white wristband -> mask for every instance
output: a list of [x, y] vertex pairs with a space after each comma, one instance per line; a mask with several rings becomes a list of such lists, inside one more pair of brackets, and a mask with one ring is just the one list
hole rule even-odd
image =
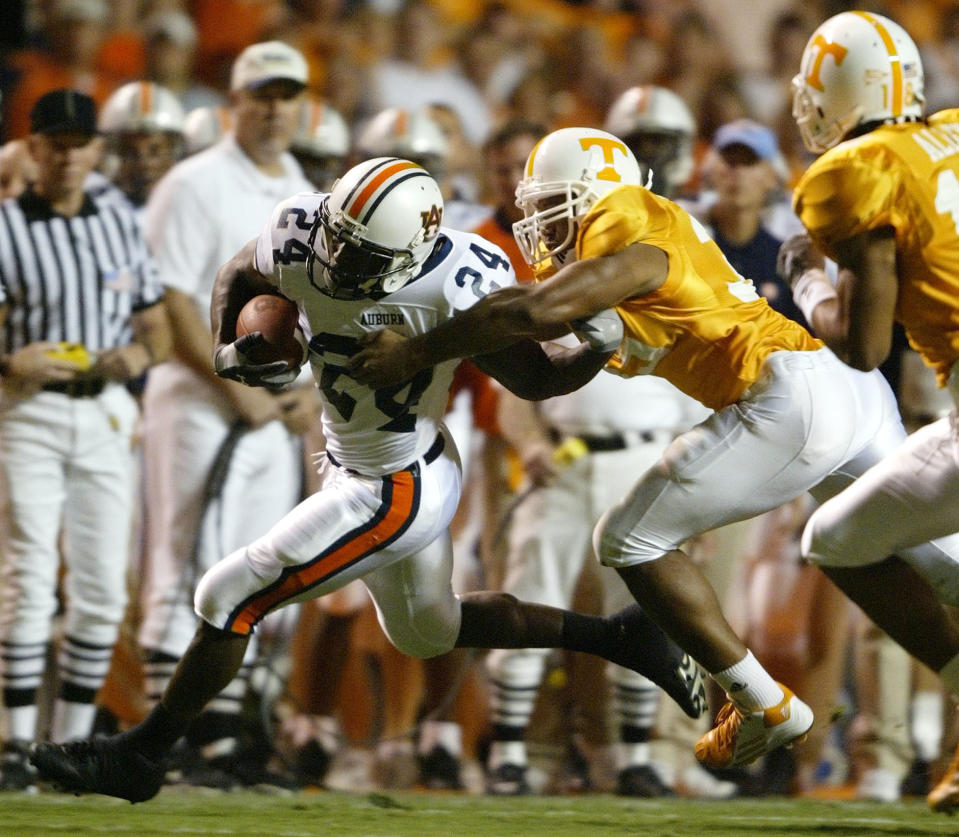
[[819, 268], [810, 268], [802, 273], [793, 286], [793, 300], [808, 322], [812, 326], [812, 315], [815, 308], [821, 303], [828, 300], [838, 298], [838, 294], [828, 279], [824, 271]]

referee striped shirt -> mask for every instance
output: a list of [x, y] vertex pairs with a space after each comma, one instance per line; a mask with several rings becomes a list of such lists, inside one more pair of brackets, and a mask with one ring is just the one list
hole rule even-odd
[[43, 340], [83, 344], [91, 353], [130, 344], [133, 338], [131, 314], [158, 302], [164, 294], [132, 206], [114, 188], [87, 188], [81, 210], [71, 218], [60, 215], [30, 189], [0, 203], [0, 302], [9, 307], [2, 332], [3, 352], [13, 353], [28, 344]]

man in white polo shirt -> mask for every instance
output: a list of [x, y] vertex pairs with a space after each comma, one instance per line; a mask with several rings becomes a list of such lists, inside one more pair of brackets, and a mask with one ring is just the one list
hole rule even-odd
[[[209, 321], [211, 287], [219, 266], [259, 233], [275, 205], [290, 194], [313, 189], [288, 149], [295, 132], [309, 72], [301, 53], [277, 41], [254, 44], [242, 52], [233, 66], [230, 92], [233, 130], [209, 149], [178, 164], [156, 185], [147, 205], [147, 237], [157, 259], [161, 281], [166, 285], [176, 348], [171, 361], [155, 369], [147, 385], [144, 402], [144, 448], [146, 535], [139, 641], [144, 653], [148, 696], [157, 699], [196, 630], [193, 590], [202, 573], [223, 555], [244, 544], [282, 517], [299, 499], [302, 473], [299, 437], [315, 408], [315, 388], [311, 385], [273, 393], [216, 377], [211, 363], [212, 343]], [[240, 708], [247, 685], [244, 671], [207, 709], [190, 738], [203, 757], [202, 783], [223, 786], [260, 780], [260, 776], [236, 773], [242, 763], [236, 752]]]

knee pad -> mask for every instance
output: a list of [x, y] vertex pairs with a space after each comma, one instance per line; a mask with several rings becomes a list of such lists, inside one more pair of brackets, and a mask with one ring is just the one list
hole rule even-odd
[[656, 560], [675, 547], [655, 542], [639, 529], [634, 530], [614, 508], [606, 512], [597, 523], [593, 533], [593, 546], [599, 561], [603, 566], [616, 568], [631, 566]]
[[803, 558], [818, 566], [835, 567], [860, 567], [879, 562], [887, 558], [886, 554], [876, 555], [866, 549], [868, 545], [863, 537], [841, 523], [830, 526], [817, 509], [810, 518], [805, 527], [801, 539], [801, 553]]
[[401, 618], [389, 618], [380, 613], [380, 624], [391, 643], [402, 653], [421, 659], [426, 659], [447, 653], [454, 648], [459, 631], [459, 611], [457, 606], [455, 616], [446, 608], [430, 607], [404, 613]]

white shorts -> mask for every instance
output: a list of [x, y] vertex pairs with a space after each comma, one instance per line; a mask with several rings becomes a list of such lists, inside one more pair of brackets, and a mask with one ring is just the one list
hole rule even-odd
[[602, 564], [615, 567], [628, 566], [658, 559], [693, 536], [768, 511], [811, 489], [818, 500], [836, 493], [901, 443], [905, 435], [892, 392], [880, 372], [862, 373], [847, 367], [827, 349], [811, 352], [776, 352], [767, 359], [762, 376], [739, 401], [719, 411], [673, 441], [657, 464], [643, 476], [621, 503], [611, 509], [598, 524], [593, 539]]
[[954, 413], [916, 431], [892, 454], [870, 469], [843, 492], [822, 505], [812, 516], [805, 529], [802, 541], [802, 554], [816, 563], [827, 565], [863, 566], [896, 554], [911, 563], [933, 586], [944, 600], [959, 606], [959, 567], [955, 561], [959, 549], [959, 537], [954, 534], [959, 528], [959, 421]]
[[291, 511], [265, 535], [227, 556], [204, 575], [196, 589], [196, 613], [215, 627], [247, 635], [266, 614], [284, 605], [325, 595], [360, 577], [370, 590], [385, 632], [400, 651], [425, 658], [452, 649], [459, 631], [459, 605], [451, 587], [452, 552], [447, 528], [461, 496], [461, 470], [455, 447], [444, 430], [428, 453], [407, 469], [384, 477], [366, 477], [327, 461], [323, 467], [321, 488]]

